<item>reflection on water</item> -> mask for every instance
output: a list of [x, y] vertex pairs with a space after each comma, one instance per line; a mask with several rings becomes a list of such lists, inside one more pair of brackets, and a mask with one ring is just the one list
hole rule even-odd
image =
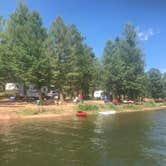
[[45, 166], [53, 166], [57, 165], [62, 166], [126, 166], [166, 166], [166, 111], [156, 111], [158, 112], [136, 113], [127, 113], [108, 116], [104, 116], [100, 115], [96, 116], [90, 116], [86, 119], [82, 118], [70, 117], [64, 120], [60, 119], [38, 120], [18, 121], [16, 122], [6, 121], [0, 123], [0, 166], [38, 166], [36, 165]]

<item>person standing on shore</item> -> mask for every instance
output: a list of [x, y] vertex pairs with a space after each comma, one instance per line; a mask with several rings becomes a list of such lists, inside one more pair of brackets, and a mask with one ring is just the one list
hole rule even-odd
[[79, 93], [78, 97], [78, 101], [81, 103], [83, 103], [83, 97], [82, 93]]

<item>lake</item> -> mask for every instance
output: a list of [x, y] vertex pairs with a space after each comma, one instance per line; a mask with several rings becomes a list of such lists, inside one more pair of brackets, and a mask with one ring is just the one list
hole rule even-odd
[[69, 117], [40, 120], [30, 120], [8, 121], [0, 122], [0, 166], [166, 166], [166, 110], [164, 111], [136, 112], [134, 113], [124, 113], [106, 116], [107, 115], [92, 115], [85, 118]]

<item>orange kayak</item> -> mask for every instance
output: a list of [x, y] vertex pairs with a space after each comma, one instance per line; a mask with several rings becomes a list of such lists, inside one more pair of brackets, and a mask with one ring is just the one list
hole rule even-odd
[[87, 115], [87, 113], [86, 112], [78, 111], [76, 112], [76, 116], [82, 117], [86, 117]]

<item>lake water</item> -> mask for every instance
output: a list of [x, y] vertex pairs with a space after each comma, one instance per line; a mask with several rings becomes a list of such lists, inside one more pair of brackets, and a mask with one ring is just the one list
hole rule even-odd
[[10, 122], [5, 121], [0, 123], [0, 166], [166, 166], [166, 111], [154, 111], [150, 112], [124, 113], [121, 114], [105, 116], [106, 115], [93, 115], [86, 118], [66, 117], [63, 120], [58, 118], [42, 120], [27, 120], [15, 122], [16, 121]]

